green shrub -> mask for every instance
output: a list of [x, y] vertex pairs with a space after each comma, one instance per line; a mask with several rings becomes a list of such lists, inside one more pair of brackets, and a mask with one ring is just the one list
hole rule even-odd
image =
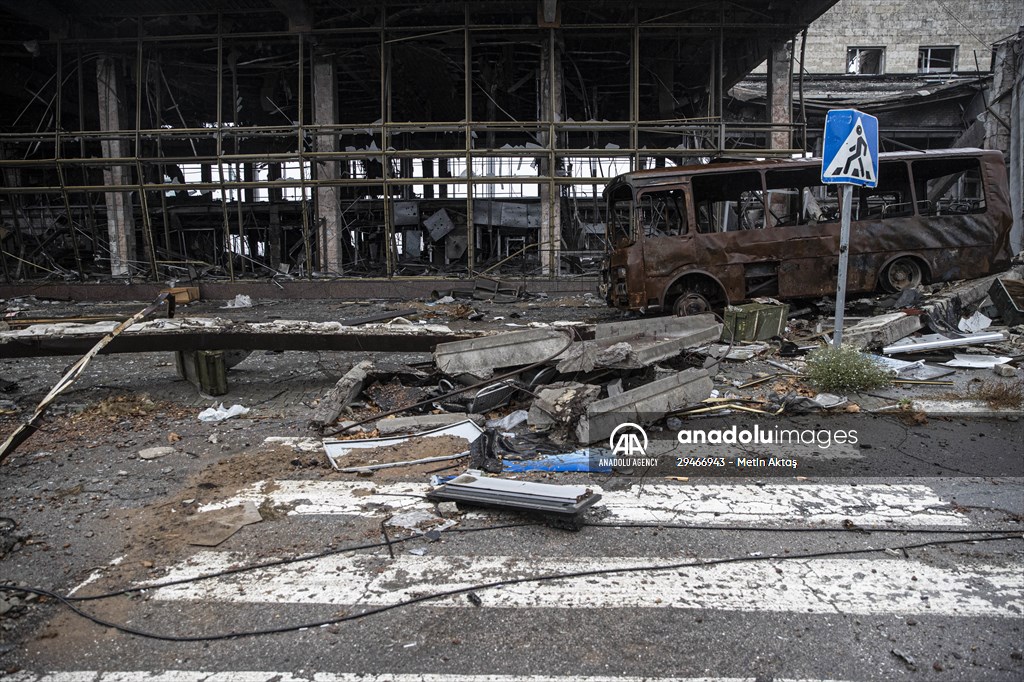
[[841, 346], [837, 348], [829, 346], [810, 352], [807, 358], [807, 376], [811, 384], [820, 390], [830, 392], [840, 392], [859, 391], [887, 386], [892, 383], [892, 376], [884, 367], [851, 346]]

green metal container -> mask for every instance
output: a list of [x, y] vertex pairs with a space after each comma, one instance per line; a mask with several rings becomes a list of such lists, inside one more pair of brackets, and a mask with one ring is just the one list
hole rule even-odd
[[737, 306], [729, 306], [725, 311], [724, 323], [721, 340], [725, 342], [733, 341], [740, 342], [764, 341], [774, 336], [781, 336], [784, 331], [789, 310], [789, 304], [773, 304], [751, 303]]

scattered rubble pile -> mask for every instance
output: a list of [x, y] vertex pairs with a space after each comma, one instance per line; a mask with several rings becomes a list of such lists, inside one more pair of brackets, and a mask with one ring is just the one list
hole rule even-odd
[[[284, 321], [271, 322], [265, 331], [255, 324], [187, 318], [146, 323], [147, 328], [184, 329], [197, 324], [207, 334], [218, 325], [245, 326], [246, 338], [257, 343], [264, 331], [277, 340], [294, 333], [297, 345], [309, 338], [406, 339], [392, 348], [382, 341], [379, 351], [420, 349], [407, 340], [426, 333], [437, 339], [430, 362], [410, 363], [363, 359], [351, 365], [312, 409], [306, 421], [312, 438], [295, 438], [306, 449], [321, 442], [332, 467], [341, 474], [358, 476], [433, 475], [437, 486], [468, 470], [481, 479], [486, 503], [488, 474], [612, 470], [594, 454], [604, 451], [616, 429], [625, 422], [669, 431], [705, 416], [729, 414], [774, 416], [785, 413], [916, 410], [923, 391], [932, 399], [972, 398], [988, 402], [990, 410], [1020, 410], [1024, 387], [1018, 368], [1024, 353], [1024, 264], [1007, 273], [954, 285], [921, 286], [892, 295], [851, 301], [842, 340], [853, 355], [883, 376], [886, 393], [814, 380], [815, 359], [833, 344], [833, 312], [828, 301], [787, 304], [768, 298], [726, 308], [723, 314], [629, 318], [589, 325], [569, 320], [509, 324], [513, 330], [505, 331], [466, 301], [518, 300], [522, 290], [477, 283], [472, 291], [436, 292], [432, 301], [343, 323], [293, 323], [303, 328], [284, 332]], [[503, 493], [490, 501], [504, 507], [522, 497]], [[225, 419], [244, 407], [222, 408], [208, 418]], [[0, 333], [0, 345], [31, 329]], [[563, 508], [580, 510], [583, 496]], [[18, 388], [5, 381], [0, 388], [10, 392]], [[460, 322], [457, 332], [445, 325]]]
[[[822, 391], [809, 372], [815, 352], [830, 348], [834, 331], [827, 300], [790, 311], [790, 306], [768, 298], [726, 309], [724, 319], [710, 313], [685, 317], [656, 317], [568, 327], [545, 325], [438, 344], [430, 364], [382, 367], [364, 360], [350, 369], [317, 407], [309, 425], [322, 437], [332, 465], [341, 472], [367, 476], [405, 466], [432, 473], [468, 471], [484, 481], [489, 474], [570, 471], [608, 471], [593, 454], [602, 451], [616, 427], [625, 422], [676, 430], [688, 419], [733, 413], [771, 415], [826, 411], [849, 412], [917, 409], [901, 392], [930, 390], [936, 398], [978, 398], [976, 370], [1007, 386], [1024, 386], [1017, 367], [1024, 355], [1024, 287], [1018, 271], [952, 286], [921, 287], [890, 296], [852, 301], [844, 338], [852, 353], [883, 377], [891, 392]], [[365, 454], [412, 443], [415, 456], [372, 458]], [[447, 450], [425, 445], [439, 436], [454, 440]], [[452, 476], [435, 478], [435, 484], [451, 485]], [[499, 496], [489, 501], [500, 508], [507, 500]], [[1005, 402], [991, 409], [1022, 406]]]

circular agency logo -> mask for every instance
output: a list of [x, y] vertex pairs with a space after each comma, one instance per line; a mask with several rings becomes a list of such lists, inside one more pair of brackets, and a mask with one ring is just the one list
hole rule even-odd
[[633, 423], [622, 423], [614, 429], [609, 437], [609, 447], [614, 457], [644, 457], [649, 443], [647, 434], [641, 426]]

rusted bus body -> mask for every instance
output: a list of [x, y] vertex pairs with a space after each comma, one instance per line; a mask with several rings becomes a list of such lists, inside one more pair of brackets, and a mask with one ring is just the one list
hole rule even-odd
[[[837, 186], [820, 184], [820, 158], [723, 163], [627, 173], [612, 180], [605, 193], [608, 209], [608, 253], [603, 284], [608, 304], [624, 309], [696, 312], [752, 297], [811, 298], [835, 293], [838, 270], [841, 192]], [[853, 188], [848, 292], [868, 292], [880, 288], [892, 291], [922, 283], [979, 277], [1006, 268], [1012, 255], [1009, 245], [1011, 218], [1005, 166], [1000, 152], [971, 149], [881, 154], [878, 188]]]

